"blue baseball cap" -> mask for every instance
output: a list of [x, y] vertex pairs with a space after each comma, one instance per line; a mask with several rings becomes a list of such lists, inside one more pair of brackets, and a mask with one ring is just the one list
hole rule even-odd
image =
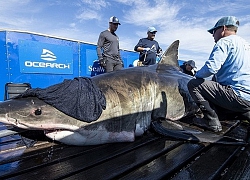
[[221, 26], [228, 25], [232, 25], [236, 27], [240, 26], [239, 25], [239, 22], [236, 17], [232, 16], [225, 16], [227, 17], [223, 17], [220, 19], [218, 21], [213, 28], [209, 29], [208, 32], [212, 34], [213, 34], [213, 31], [217, 28]]
[[158, 31], [154, 28], [156, 27], [149, 27], [148, 30], [148, 32], [156, 32]]

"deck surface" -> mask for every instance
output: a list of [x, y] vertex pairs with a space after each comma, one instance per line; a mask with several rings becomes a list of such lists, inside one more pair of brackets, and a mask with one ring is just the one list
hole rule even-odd
[[[194, 143], [176, 140], [161, 136], [153, 132], [149, 132], [141, 137], [136, 138], [136, 141], [131, 143], [119, 143], [80, 147], [65, 145], [53, 142], [43, 141], [37, 141], [32, 147], [26, 147], [20, 135], [13, 135], [0, 138], [0, 179], [37, 179], [35, 180], [44, 179], [66, 179], [70, 180], [81, 179], [91, 180], [104, 179], [164, 179], [171, 179], [175, 180], [184, 179], [188, 180], [211, 179], [221, 179], [225, 180], [232, 179], [250, 179], [250, 145], [232, 145], [201, 143]], [[225, 134], [235, 138], [243, 139], [249, 142], [248, 128], [249, 124], [238, 123]]]

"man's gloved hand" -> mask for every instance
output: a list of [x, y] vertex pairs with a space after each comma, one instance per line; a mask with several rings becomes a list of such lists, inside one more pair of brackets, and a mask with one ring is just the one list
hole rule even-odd
[[105, 67], [106, 67], [106, 61], [102, 58], [98, 60], [100, 61], [99, 62], [100, 66]]
[[150, 50], [150, 48], [143, 48], [143, 51], [147, 51], [146, 52]]

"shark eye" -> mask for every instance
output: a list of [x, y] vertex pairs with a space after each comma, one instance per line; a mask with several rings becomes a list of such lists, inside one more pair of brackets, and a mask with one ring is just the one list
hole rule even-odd
[[40, 109], [36, 109], [35, 111], [35, 115], [41, 115], [42, 114], [42, 110]]

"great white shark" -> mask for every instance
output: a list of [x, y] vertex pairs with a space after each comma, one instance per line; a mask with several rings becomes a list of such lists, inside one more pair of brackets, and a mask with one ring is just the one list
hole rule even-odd
[[87, 122], [81, 121], [67, 115], [36, 97], [30, 97], [6, 100], [0, 103], [0, 122], [20, 128], [31, 130], [44, 130], [46, 136], [54, 140], [71, 145], [91, 145], [118, 142], [130, 142], [134, 141], [136, 136], [140, 136], [151, 127], [151, 123], [159, 118], [174, 121], [190, 115], [194, 115], [199, 109], [191, 97], [187, 89], [187, 83], [192, 77], [181, 72], [178, 63], [178, 54], [179, 40], [175, 40], [164, 53], [159, 63], [154, 65], [130, 68], [108, 73], [105, 73], [91, 78], [104, 95], [106, 99], [106, 108], [97, 120], [92, 122]]

